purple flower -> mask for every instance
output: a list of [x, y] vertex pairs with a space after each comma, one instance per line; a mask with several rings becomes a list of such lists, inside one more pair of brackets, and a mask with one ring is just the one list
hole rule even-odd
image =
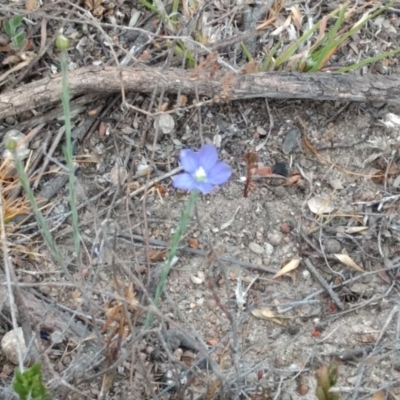
[[230, 177], [232, 172], [230, 167], [225, 163], [218, 160], [218, 156], [216, 148], [212, 145], [203, 145], [197, 153], [192, 150], [186, 149], [180, 151], [180, 162], [185, 172], [172, 178], [174, 187], [179, 189], [188, 190], [198, 190], [204, 194], [211, 192], [215, 185], [220, 185], [226, 182]]

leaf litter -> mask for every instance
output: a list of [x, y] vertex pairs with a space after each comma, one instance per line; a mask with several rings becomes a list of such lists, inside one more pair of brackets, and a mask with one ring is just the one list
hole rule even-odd
[[[110, 173], [118, 157], [123, 158], [124, 171], [136, 170], [135, 182], [129, 181], [126, 187], [144, 188], [149, 177], [160, 176], [176, 166], [177, 144], [197, 149], [200, 137], [213, 141], [218, 117], [240, 126], [241, 137], [228, 136], [221, 130], [216, 138], [221, 152], [238, 173], [243, 171], [242, 158], [257, 149], [255, 159], [249, 160], [248, 191], [243, 199], [243, 183], [234, 181], [199, 205], [200, 224], [192, 223], [189, 238], [201, 238], [201, 243], [223, 244], [231, 261], [221, 264], [206, 245], [208, 263], [188, 249], [199, 251], [198, 245], [182, 243], [179, 260], [169, 276], [168, 287], [169, 301], [161, 305], [162, 323], [177, 325], [192, 334], [191, 327], [203, 338], [211, 338], [207, 352], [224, 342], [224, 356], [217, 359], [228, 388], [233, 382], [241, 382], [230, 362], [230, 348], [241, 358], [239, 364], [252, 386], [276, 396], [277, 385], [296, 399], [299, 393], [291, 367], [301, 361], [303, 369], [294, 372], [305, 378], [312, 392], [316, 383], [312, 372], [321, 367], [311, 360], [306, 350], [312, 347], [318, 360], [328, 365], [335, 349], [359, 345], [351, 329], [358, 325], [366, 331], [380, 331], [388, 312], [385, 301], [364, 305], [369, 299], [362, 298], [347, 307], [348, 314], [336, 314], [330, 304], [329, 293], [312, 277], [304, 272], [300, 259], [311, 258], [327, 285], [364, 277], [377, 296], [390, 296], [396, 286], [396, 256], [399, 252], [399, 224], [392, 216], [399, 204], [394, 185], [386, 185], [392, 179], [395, 184], [397, 159], [387, 159], [398, 143], [397, 119], [385, 110], [370, 105], [357, 109], [352, 106], [332, 120], [337, 135], [326, 142], [324, 124], [342, 108], [340, 104], [315, 104], [296, 102], [269, 102], [276, 125], [263, 145], [250, 133], [261, 127], [268, 133], [270, 128], [263, 101], [203, 107], [195, 118], [184, 109], [174, 120], [174, 127], [168, 117], [166, 138], [153, 137], [155, 127], [140, 113], [127, 113], [113, 106], [101, 119], [107, 121], [107, 134], [92, 130], [87, 137], [83, 151], [99, 150], [102, 156], [91, 176], [83, 164], [85, 188], [93, 190], [88, 182], [106, 185], [104, 170]], [[157, 280], [157, 267], [165, 258], [165, 248], [152, 248], [147, 238], [169, 243], [185, 197], [172, 191], [169, 182], [163, 179], [163, 196], [134, 197], [126, 202], [129, 214], [115, 206], [112, 211], [122, 232], [144, 235], [145, 242], [119, 243], [113, 250], [105, 245], [102, 251], [108, 252], [110, 262], [96, 264], [97, 249], [92, 240], [102, 219], [86, 224], [82, 236], [90, 256], [83, 279], [98, 289], [88, 292], [93, 305], [103, 305], [108, 341], [107, 356], [110, 362], [123, 353], [125, 345], [144, 361], [147, 371], [140, 370], [137, 364], [118, 364], [118, 374], [105, 374], [102, 391], [116, 398], [125, 398], [131, 389], [137, 398], [150, 398], [149, 388], [161, 388], [167, 373], [156, 371], [157, 365], [149, 357], [151, 344], [147, 338], [130, 344], [130, 322], [136, 322], [143, 292], [132, 285], [131, 266], [143, 282]], [[91, 52], [90, 46], [101, 26], [107, 36], [119, 39], [115, 50], [129, 51], [131, 40], [124, 26], [130, 24], [150, 32], [142, 44], [147, 52], [138, 55], [143, 63], [154, 64], [169, 52], [173, 65], [183, 65], [192, 50], [199, 57], [195, 74], [205, 76], [217, 73], [228, 60], [236, 67], [253, 70], [259, 66], [231, 55], [240, 53], [239, 47], [223, 44], [223, 32], [240, 35], [240, 10], [229, 10], [225, 1], [212, 4], [183, 2], [183, 13], [188, 19], [198, 15], [198, 28], [205, 43], [191, 48], [188, 41], [177, 44], [163, 38], [163, 34], [178, 34], [180, 19], [166, 6], [151, 14], [145, 7], [132, 10], [119, 3], [88, 1], [85, 8], [101, 22], [109, 22], [122, 29], [117, 35], [109, 25], [93, 25], [90, 19], [84, 19], [86, 32], [79, 24], [69, 23], [77, 43], [86, 38], [83, 54]], [[271, 59], [270, 68], [282, 49], [304, 32], [307, 23], [315, 22], [317, 9], [305, 9], [276, 0], [264, 18], [255, 23], [260, 33], [258, 53], [278, 51]], [[349, 46], [336, 46], [329, 62], [323, 57], [324, 68], [348, 65], [348, 60], [362, 54], [385, 51], [391, 40], [386, 31], [393, 34], [395, 16], [384, 14], [377, 24], [348, 38]], [[240, 319], [249, 325], [239, 332], [240, 340], [236, 343], [229, 320], [238, 311], [231, 305], [237, 285], [236, 279], [224, 280], [225, 267], [231, 269], [228, 277], [240, 276], [239, 262], [248, 265], [250, 287], [246, 289]], [[391, 382], [393, 369], [385, 363], [386, 350], [378, 348], [383, 360], [374, 362], [377, 370], [367, 365], [359, 378], [365, 388]], [[289, 151], [284, 151], [282, 132], [292, 129], [296, 121], [288, 120], [299, 114], [308, 123], [306, 136]], [[323, 15], [316, 36], [289, 58], [287, 66], [301, 67], [308, 46], [324, 37], [335, 22]], [[350, 28], [373, 13], [378, 4], [356, 3], [345, 14]], [[351, 362], [340, 365], [340, 387], [349, 387], [357, 398], [357, 387], [345, 378], [359, 373], [360, 363], [352, 358]], [[110, 41], [102, 38], [85, 62], [108, 62]], [[25, 64], [16, 52], [16, 69], [2, 65], [3, 82], [26, 71], [37, 53]], [[287, 180], [269, 179], [271, 168], [283, 158], [292, 169]], [[59, 294], [60, 305], [71, 297], [84, 304], [84, 290], [63, 288], [65, 299]], [[273, 254], [250, 254], [248, 243], [273, 244]], [[336, 149], [331, 145], [347, 143], [350, 137], [364, 139], [365, 148]], [[340, 242], [348, 254], [326, 253], [325, 243], [332, 238]], [[220, 391], [220, 381], [214, 377], [200, 383], [195, 390], [210, 386], [208, 395]], [[41, 273], [41, 263], [27, 254], [18, 264]], [[325, 341], [317, 345], [309, 333], [316, 319], [325, 327], [319, 331]], [[167, 101], [162, 98], [156, 111], [168, 112], [173, 101], [183, 107], [192, 99]], [[114, 293], [108, 277], [116, 267], [122, 283]], [[148, 99], [140, 95], [129, 99], [138, 109], [148, 107]], [[330, 185], [331, 166], [342, 172], [340, 185]], [[227, 51], [224, 59], [216, 50], [207, 58], [207, 51], [221, 42]], [[290, 311], [290, 322], [300, 330], [294, 344], [286, 318]], [[330, 202], [320, 202], [313, 208], [304, 209], [305, 201], [320, 197]], [[61, 190], [54, 204], [59, 215], [66, 199]], [[140, 175], [140, 159], [151, 161], [151, 169]], [[51, 278], [32, 275], [35, 283], [53, 284]], [[46, 54], [41, 65], [42, 70], [57, 63]], [[388, 126], [378, 128], [367, 115], [375, 115]], [[386, 332], [386, 341], [395, 346], [394, 328]], [[271, 269], [275, 275], [263, 271], [262, 276], [254, 275], [255, 267]], [[187, 36], [200, 38], [189, 24], [185, 27]], [[130, 145], [120, 139], [119, 130], [128, 132]], [[249, 373], [262, 361], [261, 373], [255, 377]], [[282, 35], [282, 42], [270, 40], [274, 30]], [[31, 149], [40, 149], [46, 136], [42, 135]], [[396, 59], [391, 59], [383, 68], [395, 70]], [[297, 280], [273, 279], [290, 273]], [[214, 290], [207, 285], [208, 276], [215, 277]], [[154, 37], [151, 31], [161, 25], [164, 31]], [[134, 316], [131, 321], [122, 311], [125, 306]], [[257, 304], [251, 313], [255, 318], [246, 320], [245, 313]], [[323, 3], [319, 11], [324, 15], [331, 11]], [[290, 221], [292, 229], [279, 229], [285, 221]], [[49, 39], [58, 26], [47, 26]], [[274, 367], [274, 379], [270, 378], [267, 363]], [[102, 213], [108, 203], [100, 201], [97, 206]], [[370, 41], [374, 34], [384, 35], [384, 39]], [[68, 238], [63, 235], [62, 240], [68, 255]], [[76, 122], [82, 123], [87, 116], [82, 112]], [[151, 376], [146, 389], [139, 383]], [[191, 276], [206, 284], [191, 284]], [[94, 280], [93, 270], [99, 271], [100, 281]], [[263, 180], [253, 179], [257, 170]], [[378, 138], [369, 145], [365, 139]], [[113, 181], [121, 179], [118, 170]], [[377, 175], [378, 181], [371, 181], [371, 175]], [[259, 396], [249, 391], [246, 396]], [[56, 214], [49, 207], [49, 216]], [[245, 394], [249, 387], [240, 387]], [[307, 231], [306, 240], [300, 234]]]

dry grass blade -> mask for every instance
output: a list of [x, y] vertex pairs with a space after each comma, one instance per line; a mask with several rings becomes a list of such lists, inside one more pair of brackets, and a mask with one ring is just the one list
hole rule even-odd
[[251, 312], [254, 317], [272, 322], [279, 325], [283, 325], [282, 319], [278, 319], [281, 317], [277, 317], [268, 307], [263, 307], [261, 308], [257, 308], [253, 310]]
[[365, 271], [352, 260], [351, 257], [345, 254], [335, 254], [335, 257], [341, 262], [347, 266], [352, 268], [358, 271], [359, 272], [364, 273]]
[[288, 263], [279, 271], [273, 276], [273, 279], [277, 278], [294, 270], [299, 266], [301, 259], [293, 259]]

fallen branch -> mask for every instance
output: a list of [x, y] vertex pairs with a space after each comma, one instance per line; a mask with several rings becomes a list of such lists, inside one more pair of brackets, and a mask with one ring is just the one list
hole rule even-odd
[[[198, 93], [199, 97], [223, 101], [259, 98], [323, 100], [335, 100], [359, 102], [378, 101], [400, 106], [400, 79], [395, 75], [383, 76], [371, 75], [361, 76], [354, 74], [340, 74], [320, 73], [316, 74], [294, 73], [264, 73], [238, 74], [228, 71], [221, 72], [213, 77], [204, 75], [205, 71], [197, 74], [193, 71], [174, 69], [163, 71], [153, 68], [138, 68], [96, 67], [92, 66], [75, 70], [69, 74], [70, 89], [72, 98], [89, 93], [97, 93], [102, 96], [120, 92], [122, 84], [126, 92], [135, 92], [150, 93], [154, 90], [171, 94], [181, 93], [187, 95], [194, 95]], [[0, 95], [0, 119], [40, 107], [60, 102], [61, 90], [61, 75], [55, 75], [36, 81]]]

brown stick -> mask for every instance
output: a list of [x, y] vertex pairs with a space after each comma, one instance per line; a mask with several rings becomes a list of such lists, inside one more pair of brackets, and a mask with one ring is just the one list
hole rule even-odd
[[[140, 67], [119, 69], [115, 67], [95, 67], [91, 66], [75, 70], [69, 74], [71, 97], [89, 93], [99, 93], [99, 95], [108, 95], [120, 91], [122, 82], [126, 91], [150, 93], [155, 89], [169, 93], [180, 93], [193, 96], [197, 91], [199, 96], [222, 101], [256, 98], [291, 98], [315, 100], [336, 100], [360, 102], [375, 101], [381, 101], [396, 105], [400, 105], [400, 78], [394, 75], [386, 76], [369, 75], [362, 77], [355, 74], [340, 74], [320, 73], [316, 74], [286, 73], [266, 73], [236, 74], [227, 71], [221, 72], [213, 77], [201, 72], [197, 74], [193, 71], [174, 69], [167, 71]], [[61, 88], [61, 78], [59, 74], [36, 81], [0, 95], [0, 119], [42, 106], [60, 102]]]

